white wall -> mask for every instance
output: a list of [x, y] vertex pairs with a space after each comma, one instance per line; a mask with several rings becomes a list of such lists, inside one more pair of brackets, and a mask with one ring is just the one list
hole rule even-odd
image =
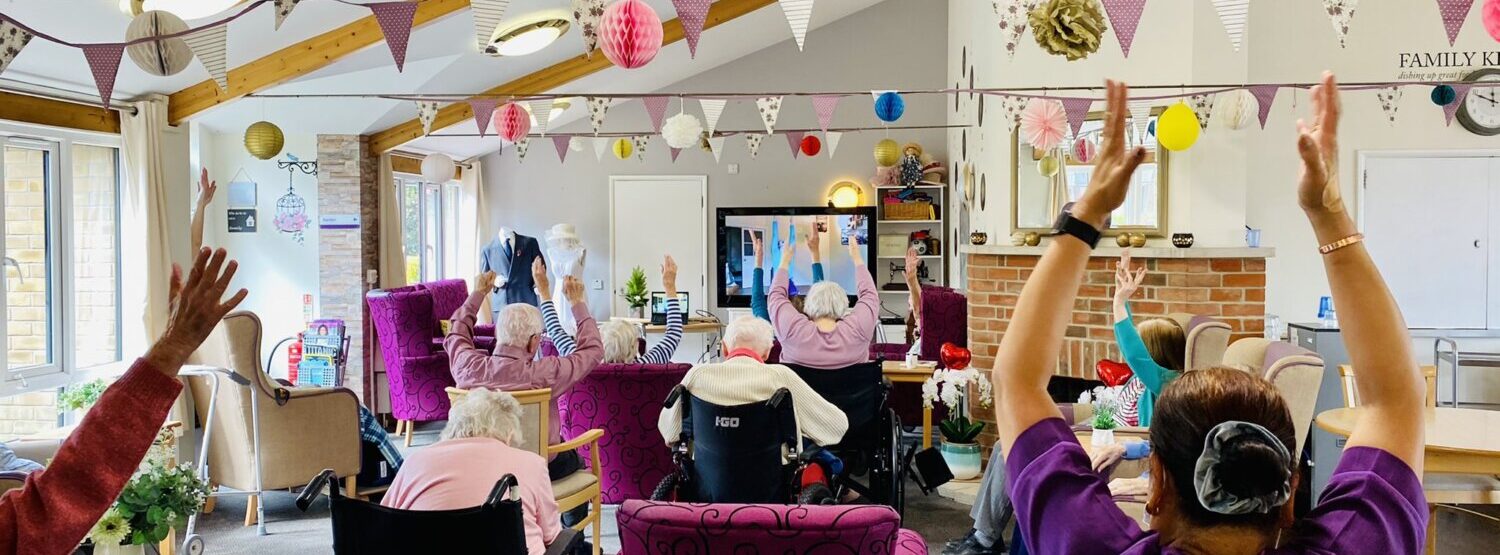
[[[517, 163], [514, 147], [483, 158], [492, 233], [502, 224], [539, 238], [555, 223], [573, 223], [590, 251], [584, 281], [603, 280], [604, 290], [589, 290], [589, 303], [601, 317], [610, 307], [608, 179], [611, 175], [709, 175], [709, 218], [719, 206], [822, 206], [833, 183], [849, 179], [865, 185], [866, 200], [875, 198], [867, 184], [875, 169], [871, 150], [883, 134], [870, 132], [844, 135], [836, 157], [792, 158], [786, 139], [779, 135], [766, 138], [757, 159], [750, 158], [743, 136], [729, 138], [721, 165], [708, 152], [687, 149], [673, 165], [667, 146], [658, 135], [648, 146], [645, 162], [618, 160], [606, 152], [604, 162], [596, 162], [592, 146], [570, 154], [566, 164], [559, 164], [551, 139], [534, 140], [524, 163]], [[933, 89], [944, 85], [946, 15], [938, 2], [887, 1], [815, 30], [820, 40], [800, 54], [791, 39], [660, 90], [668, 92], [853, 91], [896, 88]], [[902, 125], [945, 125], [943, 98], [910, 96]], [[639, 101], [612, 107], [604, 131], [649, 131], [649, 121]], [[836, 126], [866, 126], [875, 123], [869, 94], [845, 97], [832, 124]], [[793, 128], [815, 128], [818, 122], [807, 97], [786, 97], [778, 125]], [[718, 126], [729, 131], [762, 127], [753, 101], [731, 101]], [[900, 142], [917, 141], [941, 160], [946, 149], [943, 130], [893, 132], [891, 137]], [[586, 119], [563, 129], [572, 132], [590, 130]], [[696, 101], [688, 101], [688, 111], [702, 118]], [[715, 260], [715, 237], [710, 237], [708, 259]], [[726, 171], [729, 164], [739, 164], [739, 173], [733, 176]], [[675, 99], [669, 107], [669, 115], [679, 111]], [[709, 276], [710, 292], [716, 287], [714, 274]]]
[[[1428, 2], [1378, 2], [1359, 6], [1346, 47], [1342, 50], [1321, 4], [1314, 2], [1252, 2], [1250, 27], [1241, 52], [1234, 52], [1210, 3], [1191, 0], [1157, 0], [1147, 5], [1130, 58], [1124, 58], [1112, 31], [1098, 53], [1076, 63], [1042, 53], [1028, 31], [1013, 62], [1003, 54], [1003, 40], [989, 2], [949, 1], [949, 83], [962, 81], [961, 49], [967, 45], [978, 87], [1097, 85], [1107, 76], [1138, 85], [1315, 82], [1324, 68], [1335, 71], [1344, 82], [1398, 80], [1398, 55], [1403, 52], [1496, 50], [1494, 41], [1485, 34], [1478, 12], [1472, 14], [1456, 47], [1449, 49], [1435, 4]], [[1312, 232], [1294, 201], [1299, 164], [1294, 145], [1296, 119], [1309, 113], [1306, 91], [1281, 90], [1266, 129], [1227, 130], [1219, 119], [1190, 151], [1172, 155], [1169, 231], [1195, 233], [1199, 246], [1242, 246], [1244, 225], [1263, 229], [1262, 245], [1277, 248], [1277, 256], [1268, 263], [1267, 310], [1289, 321], [1309, 321], [1315, 316], [1318, 297], [1329, 294]], [[1427, 101], [1428, 87], [1406, 87], [1397, 124], [1389, 126], [1372, 92], [1347, 92], [1341, 139], [1342, 182], [1351, 211], [1356, 208], [1357, 152], [1376, 149], [1467, 149], [1500, 147], [1494, 140], [1472, 135], [1457, 125], [1444, 127], [1440, 109]], [[975, 227], [1003, 240], [1010, 231], [1009, 178], [1009, 136], [992, 102], [983, 127], [969, 130], [969, 157], [989, 180], [989, 209], [974, 213]], [[973, 123], [974, 108], [966, 105], [962, 114], [950, 116], [954, 122]], [[950, 156], [957, 156], [960, 132], [949, 133]]]

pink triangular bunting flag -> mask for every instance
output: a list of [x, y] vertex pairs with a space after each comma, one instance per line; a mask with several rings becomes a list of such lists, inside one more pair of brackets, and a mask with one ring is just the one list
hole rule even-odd
[[125, 44], [89, 44], [81, 47], [94, 78], [104, 107], [109, 107], [121, 58], [125, 48]]
[[395, 62], [398, 72], [403, 71], [406, 54], [413, 23], [418, 4], [414, 2], [398, 1], [365, 4], [374, 14]]
[[1450, 127], [1459, 107], [1465, 104], [1468, 95], [1474, 85], [1466, 83], [1462, 84], [1451, 85], [1455, 93], [1455, 101], [1443, 106], [1446, 123]]
[[469, 100], [470, 107], [481, 137], [485, 136], [490, 125], [493, 114], [498, 104], [498, 100], [491, 98], [477, 98]]
[[660, 133], [663, 124], [665, 112], [671, 97], [663, 96], [650, 96], [642, 99], [655, 132]]
[[1071, 130], [1074, 135], [1078, 134], [1084, 122], [1087, 118], [1088, 112], [1094, 101], [1088, 98], [1065, 98], [1061, 100]]
[[712, 0], [672, 0], [677, 13], [678, 19], [682, 24], [684, 35], [689, 47], [691, 57], [695, 59], [697, 48], [705, 23]]
[[838, 95], [817, 95], [812, 97], [812, 103], [820, 125], [821, 130], [826, 133], [831, 124], [839, 102], [842, 97]]
[[1440, 13], [1451, 46], [1455, 45], [1458, 36], [1472, 7], [1474, 0], [1437, 0]]
[[1109, 18], [1125, 57], [1129, 57], [1134, 38], [1147, 0], [1103, 0], [1102, 3]]
[[678, 157], [683, 149], [673, 147], [669, 147], [670, 155], [672, 162], [674, 163], [677, 161]]
[[1277, 85], [1256, 85], [1248, 88], [1249, 92], [1255, 97], [1259, 105], [1258, 117], [1262, 130], [1266, 126], [1273, 104], [1280, 87]]
[[570, 149], [571, 137], [567, 136], [553, 136], [552, 139], [558, 155], [560, 163], [565, 163], [567, 155]]
[[806, 135], [806, 133], [801, 131], [793, 131], [785, 134], [792, 152], [794, 159], [799, 157], [802, 142]]

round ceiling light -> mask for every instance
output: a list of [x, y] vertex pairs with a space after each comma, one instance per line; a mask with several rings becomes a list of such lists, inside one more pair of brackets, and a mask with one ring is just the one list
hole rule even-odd
[[501, 29], [485, 50], [486, 54], [498, 56], [524, 56], [540, 51], [553, 43], [567, 32], [571, 25], [568, 19], [557, 17], [549, 17], [514, 25]]
[[221, 13], [242, 2], [244, 0], [120, 0], [119, 6], [122, 12], [132, 15], [138, 15], [146, 11], [156, 10], [165, 11], [186, 20], [199, 19]]

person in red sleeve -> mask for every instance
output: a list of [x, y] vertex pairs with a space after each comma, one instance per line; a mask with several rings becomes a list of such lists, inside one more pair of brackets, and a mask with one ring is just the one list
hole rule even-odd
[[167, 327], [160, 338], [100, 399], [58, 451], [50, 467], [30, 474], [23, 486], [0, 497], [0, 553], [32, 555], [70, 554], [115, 500], [141, 462], [183, 386], [176, 378], [180, 368], [222, 319], [248, 295], [243, 288], [226, 301], [222, 299], [237, 269], [237, 262], [229, 261], [223, 248], [212, 253], [206, 248], [199, 251], [185, 283], [180, 268], [174, 265], [171, 281], [171, 309]]

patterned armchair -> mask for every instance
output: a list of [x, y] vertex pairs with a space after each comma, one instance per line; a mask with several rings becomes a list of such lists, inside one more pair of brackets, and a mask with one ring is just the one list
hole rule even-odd
[[410, 447], [413, 423], [446, 420], [450, 406], [445, 389], [456, 384], [449, 369], [448, 356], [434, 344], [434, 296], [426, 291], [413, 287], [371, 292], [366, 296], [387, 374], [392, 412], [398, 423], [396, 433], [406, 435], [406, 445]]
[[[941, 347], [945, 342], [967, 347], [968, 334], [967, 301], [965, 295], [955, 289], [933, 286], [922, 286], [922, 310], [919, 360], [938, 361]], [[921, 384], [909, 383], [896, 383], [890, 404], [904, 423], [920, 422], [922, 405], [921, 398]], [[871, 346], [871, 358], [879, 360], [903, 360], [911, 345], [903, 343], [878, 343]], [[940, 421], [946, 418], [946, 407], [934, 405], [934, 421]]]
[[632, 500], [624, 503], [616, 514], [623, 555], [750, 553], [810, 554], [815, 553], [854, 553], [876, 555], [924, 555], [928, 553], [925, 540], [917, 533], [900, 527], [901, 518], [891, 507], [876, 505], [817, 506], [795, 505], [691, 504]]
[[418, 288], [428, 291], [433, 299], [433, 310], [436, 320], [448, 320], [462, 305], [469, 295], [469, 289], [467, 283], [461, 279], [451, 279], [419, 284]]
[[[592, 429], [603, 429], [606, 433], [599, 445], [604, 503], [615, 504], [632, 499], [648, 499], [653, 489], [674, 467], [670, 451], [658, 431], [657, 422], [664, 400], [675, 386], [679, 384], [692, 365], [684, 364], [656, 365], [622, 364], [603, 364], [558, 398], [563, 437], [577, 437]], [[587, 459], [589, 455], [587, 446], [579, 454]]]

